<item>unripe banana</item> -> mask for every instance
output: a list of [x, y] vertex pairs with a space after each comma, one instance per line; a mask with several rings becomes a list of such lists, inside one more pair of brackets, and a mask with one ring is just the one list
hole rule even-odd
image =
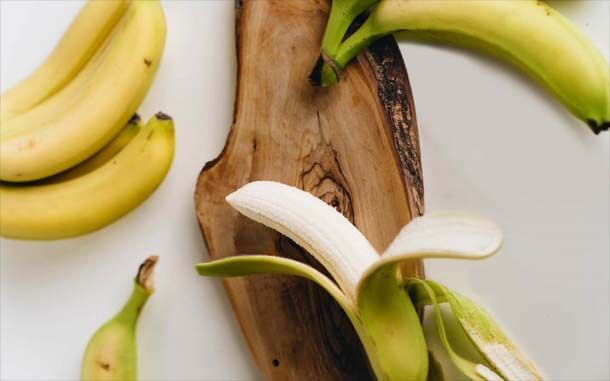
[[135, 114], [128, 123], [115, 138], [92, 157], [72, 168], [66, 171], [45, 179], [39, 180], [36, 184], [47, 184], [63, 182], [77, 178], [94, 171], [102, 166], [111, 160], [137, 136], [142, 127], [142, 122], [139, 115]]
[[42, 65], [37, 70], [24, 80], [0, 96], [0, 122], [5, 121], [30, 109], [58, 91], [73, 79], [95, 53], [109, 34], [128, 7], [128, 0], [107, 0], [105, 1], [90, 1], [83, 7], [58, 44]]
[[92, 232], [109, 224], [138, 206], [153, 192], [166, 176], [172, 162], [174, 150], [174, 133], [173, 120], [160, 112], [146, 124], [130, 143], [108, 162], [96, 170], [71, 180], [47, 185], [0, 185], [0, 235], [11, 238], [48, 240], [70, 237]]
[[351, 36], [343, 42], [333, 59], [336, 68], [341, 69], [354, 57], [371, 43], [383, 35], [399, 31], [405, 31], [404, 35], [409, 38], [437, 41], [475, 49], [493, 55], [510, 63], [522, 70], [540, 83], [559, 99], [575, 116], [584, 121], [597, 133], [610, 127], [610, 68], [606, 60], [587, 37], [567, 19], [543, 2], [534, 0], [507, 1], [503, 0], [466, 0], [458, 1], [436, 0], [382, 0], [374, 9], [364, 24]]
[[137, 363], [136, 326], [142, 309], [150, 296], [154, 291], [152, 279], [154, 268], [158, 260], [158, 256], [151, 256], [140, 266], [134, 284], [134, 288], [129, 299], [117, 315], [97, 330], [87, 345], [82, 362], [81, 375], [81, 381], [137, 381]]
[[124, 16], [125, 20], [123, 27], [110, 44], [107, 55], [91, 79], [91, 83], [81, 95], [77, 102], [66, 110], [50, 120], [39, 120], [37, 124], [20, 128], [12, 128], [10, 120], [0, 131], [0, 180], [18, 182], [35, 180], [50, 176], [74, 166], [92, 155], [110, 141], [127, 122], [139, 105], [149, 89], [160, 62], [165, 42], [165, 20], [162, 8], [158, 1], [133, 1]]

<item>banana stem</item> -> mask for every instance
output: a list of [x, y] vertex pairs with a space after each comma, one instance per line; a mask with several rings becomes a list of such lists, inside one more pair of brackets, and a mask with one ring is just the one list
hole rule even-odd
[[328, 86], [337, 82], [338, 77], [333, 67], [332, 58], [336, 53], [340, 46], [348, 29], [357, 17], [368, 9], [379, 0], [333, 0], [329, 17], [323, 38], [320, 55], [310, 74], [309, 78], [312, 83], [317, 86], [321, 85]]
[[134, 288], [129, 298], [125, 304], [115, 317], [114, 320], [122, 322], [131, 326], [135, 326], [137, 322], [143, 307], [152, 293], [154, 292], [153, 283], [153, 273], [155, 266], [158, 261], [158, 256], [150, 256], [139, 268], [138, 273], [134, 281]]
[[384, 32], [379, 32], [378, 28], [373, 28], [370, 22], [365, 22], [360, 28], [340, 45], [335, 54], [323, 54], [317, 65], [321, 65], [318, 69], [321, 74], [319, 84], [324, 87], [336, 84], [339, 80], [340, 73], [351, 60], [373, 43], [380, 38], [388, 34]]

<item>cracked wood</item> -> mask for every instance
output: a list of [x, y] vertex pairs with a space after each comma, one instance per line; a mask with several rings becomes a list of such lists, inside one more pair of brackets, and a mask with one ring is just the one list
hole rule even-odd
[[[395, 41], [391, 38], [381, 40], [349, 66], [338, 86], [326, 89], [312, 88], [306, 78], [316, 59], [329, 9], [328, 2], [321, 0], [237, 0], [236, 5], [238, 84], [234, 121], [221, 156], [206, 164], [199, 177], [195, 194], [197, 216], [211, 259], [247, 253], [279, 255], [303, 261], [323, 270], [307, 253], [288, 239], [238, 214], [224, 201], [224, 196], [252, 180], [275, 180], [307, 190], [337, 209], [358, 227], [378, 250], [383, 250], [403, 225], [414, 216], [423, 213], [423, 187], [416, 118], [408, 77]], [[361, 346], [348, 320], [333, 300], [314, 284], [292, 277], [261, 275], [228, 280], [224, 284], [248, 346], [260, 370], [267, 380], [282, 381], [325, 380], [372, 381]], [[403, 269], [411, 274], [423, 272], [421, 263], [414, 262]]]

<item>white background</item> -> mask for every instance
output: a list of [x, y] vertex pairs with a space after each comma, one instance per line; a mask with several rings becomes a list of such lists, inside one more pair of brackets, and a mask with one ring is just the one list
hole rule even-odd
[[[494, 259], [475, 263], [427, 261], [428, 276], [470, 295], [488, 308], [550, 380], [609, 380], [609, 133], [594, 137], [588, 128], [564, 111], [555, 101], [505, 65], [463, 52], [402, 42], [401, 46], [412, 82], [420, 127], [428, 210], [451, 209], [473, 211], [492, 218], [504, 227], [506, 238], [505, 249]], [[78, 239], [38, 243], [0, 240], [0, 379], [5, 380], [77, 380], [82, 351], [91, 333], [118, 309], [131, 290], [131, 278], [139, 263], [150, 253], [161, 254], [156, 293], [149, 301], [138, 327], [141, 378], [148, 380], [252, 380], [259, 379], [219, 282], [198, 277], [192, 266], [207, 257], [194, 214], [192, 196], [195, 180], [203, 164], [219, 154], [231, 122], [235, 80], [233, 1], [165, 1], [169, 32], [165, 56], [158, 77], [140, 111], [144, 118], [161, 109], [174, 116], [177, 126], [177, 151], [173, 168], [163, 185], [145, 204], [121, 220], [99, 232]], [[1, 89], [5, 90], [34, 69], [49, 52], [81, 4], [75, 1], [0, 1], [1, 20]], [[552, 1], [553, 5], [582, 27], [608, 58], [610, 2], [604, 1]]]

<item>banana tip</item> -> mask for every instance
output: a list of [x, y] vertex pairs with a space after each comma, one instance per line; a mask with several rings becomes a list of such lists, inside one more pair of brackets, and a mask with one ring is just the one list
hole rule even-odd
[[136, 279], [136, 282], [141, 286], [148, 291], [154, 291], [153, 282], [153, 276], [155, 267], [159, 259], [158, 255], [153, 255], [149, 257], [140, 265]]
[[134, 113], [132, 117], [129, 119], [128, 123], [131, 124], [137, 124], [141, 122], [141, 117], [138, 113]]
[[173, 120], [172, 117], [167, 114], [166, 114], [163, 112], [160, 111], [155, 114], [155, 115], [157, 119], [162, 120]]
[[586, 122], [591, 129], [596, 135], [603, 131], [610, 129], [610, 121], [606, 121], [599, 123], [598, 123], [594, 120], [591, 119]]

